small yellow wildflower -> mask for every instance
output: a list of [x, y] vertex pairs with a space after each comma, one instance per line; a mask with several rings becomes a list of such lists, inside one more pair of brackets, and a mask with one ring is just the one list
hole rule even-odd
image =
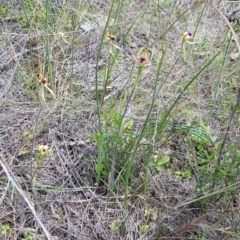
[[111, 33], [107, 32], [105, 34], [105, 38], [108, 42], [112, 42], [116, 39], [115, 38]]
[[180, 38], [181, 38], [183, 42], [188, 42], [188, 41], [193, 39], [192, 34], [189, 32], [185, 32], [187, 31], [183, 32], [182, 32], [180, 36]]
[[64, 33], [60, 31], [60, 32], [57, 33], [57, 35], [61, 38], [62, 38], [64, 37]]
[[40, 92], [43, 101], [45, 102], [45, 97], [44, 88], [46, 88], [50, 93], [53, 97], [55, 99], [56, 97], [54, 93], [47, 85], [47, 77], [44, 76], [40, 73], [37, 79], [38, 81], [41, 85], [41, 94]]
[[66, 37], [64, 33], [60, 31], [60, 32], [57, 33], [58, 37], [61, 38], [62, 38], [65, 43], [70, 44], [66, 39]]
[[49, 147], [46, 142], [43, 142], [43, 143], [36, 148], [36, 149], [40, 154], [42, 156], [48, 153], [49, 149]]
[[141, 49], [137, 54], [137, 58], [138, 64], [140, 67], [144, 67], [145, 66], [149, 63], [150, 55], [149, 50], [147, 49]]
[[40, 84], [44, 84], [43, 85], [47, 83], [47, 78], [40, 73], [37, 79]]

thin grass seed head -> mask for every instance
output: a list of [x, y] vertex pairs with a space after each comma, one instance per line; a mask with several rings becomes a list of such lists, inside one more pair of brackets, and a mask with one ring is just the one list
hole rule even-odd
[[150, 55], [149, 49], [145, 49], [147, 48], [143, 49], [140, 49], [137, 54], [137, 61], [139, 66], [142, 67], [146, 66], [149, 63]]

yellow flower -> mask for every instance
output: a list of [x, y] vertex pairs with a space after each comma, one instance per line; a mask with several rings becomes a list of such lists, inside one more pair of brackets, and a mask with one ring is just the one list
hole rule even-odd
[[64, 33], [60, 31], [60, 32], [57, 33], [58, 37], [61, 38], [62, 38], [65, 43], [70, 44], [66, 39], [66, 37]]
[[47, 82], [47, 78], [40, 73], [37, 79], [39, 83], [45, 85]]
[[49, 149], [49, 147], [46, 142], [44, 142], [36, 148], [37, 150], [40, 154], [42, 156], [48, 153]]
[[55, 99], [56, 97], [54, 93], [47, 85], [47, 78], [40, 73], [37, 79], [41, 86], [41, 96], [43, 101], [45, 102], [45, 97], [44, 88], [46, 88], [50, 93], [53, 97]]
[[149, 63], [150, 55], [149, 50], [147, 49], [140, 49], [138, 53], [137, 54], [137, 58], [138, 64], [140, 67], [144, 67], [145, 66]]
[[180, 36], [180, 38], [181, 38], [183, 42], [188, 42], [188, 41], [193, 39], [192, 34], [189, 32], [185, 32], [187, 31], [183, 32], [182, 32]]
[[112, 42], [116, 39], [115, 38], [111, 33], [107, 32], [105, 34], [105, 38], [108, 42]]

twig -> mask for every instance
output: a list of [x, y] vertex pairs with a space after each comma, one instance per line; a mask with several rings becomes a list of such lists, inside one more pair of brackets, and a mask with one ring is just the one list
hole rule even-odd
[[35, 210], [33, 205], [29, 199], [26, 194], [21, 188], [18, 184], [13, 178], [10, 173], [10, 171], [7, 166], [6, 166], [2, 157], [1, 156], [0, 163], [4, 171], [8, 178], [11, 182], [14, 187], [16, 188], [19, 193], [23, 198], [27, 204], [33, 215], [45, 234], [47, 239], [50, 240], [51, 240], [51, 236], [50, 234], [42, 222], [39, 218], [38, 215]]
[[225, 135], [221, 145], [217, 160], [218, 167], [219, 165], [220, 167], [220, 163], [222, 156], [224, 147], [226, 143], [227, 139], [230, 129], [233, 118], [237, 110], [239, 105], [240, 105], [240, 87], [238, 90], [237, 101], [231, 114], [229, 120]]
[[199, 3], [205, 3], [209, 5], [217, 11], [222, 17], [228, 26], [233, 36], [239, 52], [240, 52], [240, 45], [238, 39], [238, 37], [230, 23], [229, 19], [214, 5], [212, 3], [205, 0], [200, 0]]
[[226, 13], [227, 19], [228, 17], [229, 22], [235, 22], [237, 18], [236, 17], [236, 13], [240, 11], [240, 6], [238, 6], [238, 7], [234, 9], [229, 12]]
[[35, 124], [33, 133], [33, 137], [31, 147], [31, 167], [30, 172], [31, 180], [31, 184], [33, 181], [33, 179], [36, 171], [33, 172], [33, 160], [34, 162], [33, 158], [34, 150], [36, 135], [37, 127], [40, 114], [42, 110], [42, 105], [41, 103], [40, 108], [35, 120]]

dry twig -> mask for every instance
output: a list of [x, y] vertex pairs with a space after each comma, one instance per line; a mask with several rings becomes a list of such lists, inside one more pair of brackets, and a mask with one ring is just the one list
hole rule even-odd
[[51, 236], [50, 234], [38, 216], [37, 212], [35, 210], [33, 205], [29, 199], [26, 194], [21, 188], [16, 181], [15, 181], [10, 173], [10, 171], [6, 165], [5, 165], [4, 161], [1, 156], [0, 163], [4, 171], [7, 176], [7, 177], [12, 184], [17, 190], [19, 193], [23, 198], [27, 204], [33, 215], [45, 234], [47, 239], [50, 240], [51, 240]]

